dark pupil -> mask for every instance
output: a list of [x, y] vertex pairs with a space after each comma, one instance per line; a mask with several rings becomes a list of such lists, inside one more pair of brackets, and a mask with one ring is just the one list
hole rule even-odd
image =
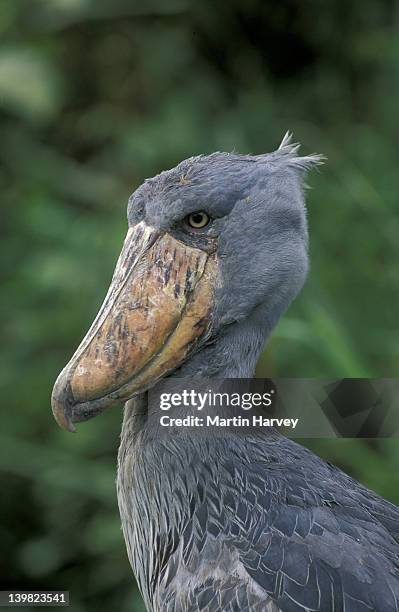
[[204, 218], [203, 214], [199, 213], [195, 213], [197, 214], [193, 214], [192, 219], [193, 223], [198, 224], [202, 223], [204, 219]]

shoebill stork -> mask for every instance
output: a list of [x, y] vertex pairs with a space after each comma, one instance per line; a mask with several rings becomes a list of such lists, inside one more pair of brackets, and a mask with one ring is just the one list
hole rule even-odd
[[236, 434], [229, 428], [204, 436], [194, 427], [168, 437], [160, 436], [149, 418], [148, 389], [164, 377], [252, 377], [259, 354], [275, 324], [302, 287], [308, 269], [308, 240], [303, 183], [307, 170], [321, 162], [320, 156], [301, 157], [287, 136], [276, 152], [256, 156], [220, 153], [186, 159], [175, 168], [144, 182], [131, 196], [128, 206], [128, 232], [107, 296], [88, 333], [55, 384], [52, 400], [54, 416], [61, 427], [74, 431], [74, 423], [90, 419], [112, 405], [126, 402], [120, 445], [117, 484], [119, 506], [128, 555], [146, 605], [149, 611], [368, 612], [398, 612], [399, 603], [399, 509], [296, 443], [276, 433]]

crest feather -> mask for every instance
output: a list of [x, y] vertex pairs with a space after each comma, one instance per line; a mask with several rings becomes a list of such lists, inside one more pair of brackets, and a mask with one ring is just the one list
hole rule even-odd
[[300, 143], [292, 142], [293, 136], [291, 132], [287, 130], [277, 150], [271, 155], [276, 159], [280, 159], [293, 167], [305, 172], [324, 163], [326, 159], [324, 155], [318, 154], [312, 154], [305, 156], [299, 156], [298, 152], [300, 148]]

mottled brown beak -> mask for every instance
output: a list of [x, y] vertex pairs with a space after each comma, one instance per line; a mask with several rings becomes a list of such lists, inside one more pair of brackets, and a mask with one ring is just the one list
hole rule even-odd
[[71, 360], [60, 374], [54, 386], [52, 397], [52, 407], [55, 418], [61, 427], [74, 432], [73, 423], [91, 418], [109, 406], [122, 402], [153, 385], [159, 379], [182, 363], [199, 339], [204, 338], [210, 328], [213, 303], [213, 294], [217, 271], [215, 255], [187, 245], [167, 233], [155, 229], [142, 222], [128, 230], [107, 296], [95, 320]]

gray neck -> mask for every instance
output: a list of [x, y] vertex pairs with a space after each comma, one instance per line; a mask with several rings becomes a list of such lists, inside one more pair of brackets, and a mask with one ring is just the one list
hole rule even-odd
[[264, 308], [257, 308], [250, 317], [243, 319], [225, 327], [222, 333], [215, 338], [214, 342], [204, 346], [199, 352], [194, 354], [183, 366], [174, 372], [171, 376], [178, 377], [207, 378], [250, 378], [254, 377], [256, 365], [271, 330], [275, 324], [266, 317]]
[[[161, 534], [161, 542], [170, 542], [169, 525], [181, 524], [182, 518], [190, 520], [190, 499], [197, 499], [197, 484], [203, 477], [201, 464], [208, 461], [202, 449], [214, 447], [203, 444], [203, 435], [210, 439], [214, 433], [212, 429], [207, 430], [183, 428], [172, 433], [172, 437], [165, 441], [165, 436], [171, 436], [169, 428], [159, 428], [159, 406], [153, 413], [149, 393], [144, 393], [126, 402], [118, 460], [118, 500], [129, 558], [149, 609], [153, 609], [153, 592], [149, 587], [152, 577], [159, 574], [158, 559], [162, 558], [163, 550], [156, 554], [148, 555], [148, 551], [154, 551], [159, 544], [152, 536]], [[173, 377], [208, 378], [252, 378], [257, 361], [271, 327], [265, 326], [265, 318], [259, 314], [225, 327], [214, 343], [203, 347], [181, 368], [173, 373]], [[225, 443], [226, 453], [229, 448], [245, 451], [245, 445], [238, 445], [235, 435], [218, 436], [219, 450], [224, 438], [229, 438], [229, 444]], [[176, 493], [179, 483], [184, 483], [184, 492], [179, 503]], [[215, 468], [217, 464], [210, 457], [208, 463]], [[186, 416], [188, 408], [184, 408], [182, 416]], [[143, 563], [145, 557], [149, 562]]]

